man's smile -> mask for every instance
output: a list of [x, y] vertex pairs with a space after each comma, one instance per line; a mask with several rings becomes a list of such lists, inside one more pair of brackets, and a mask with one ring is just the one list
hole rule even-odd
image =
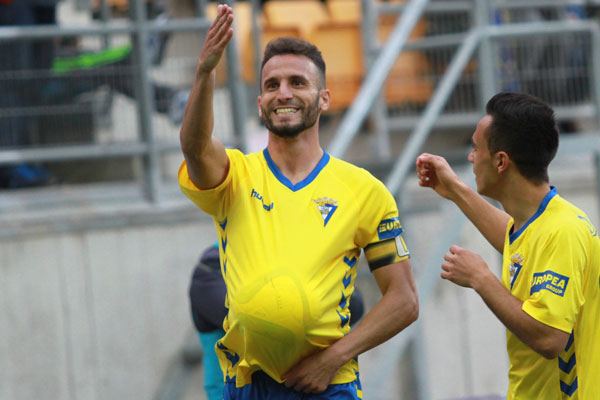
[[298, 108], [292, 107], [282, 107], [274, 110], [274, 112], [276, 115], [280, 115], [293, 114], [297, 112], [298, 112]]

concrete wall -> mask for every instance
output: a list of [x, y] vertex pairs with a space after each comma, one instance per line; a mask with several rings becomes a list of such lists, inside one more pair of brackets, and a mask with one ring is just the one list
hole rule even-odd
[[202, 249], [214, 241], [214, 229], [211, 221], [206, 219], [187, 223], [71, 233], [39, 235], [0, 242], [0, 399], [99, 399], [151, 399], [161, 380], [169, 361], [175, 357], [191, 327], [188, 309], [187, 288], [192, 268]]

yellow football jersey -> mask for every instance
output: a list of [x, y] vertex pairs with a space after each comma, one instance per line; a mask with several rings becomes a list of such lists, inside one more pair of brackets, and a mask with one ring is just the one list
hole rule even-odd
[[507, 345], [510, 363], [508, 399], [542, 399], [546, 400], [563, 399], [600, 399], [600, 388], [598, 381], [600, 374], [600, 241], [598, 233], [584, 212], [560, 197], [553, 187], [541, 204], [535, 215], [517, 232], [512, 232], [513, 220], [508, 223], [504, 250], [502, 282], [512, 294], [523, 301], [523, 310], [538, 321], [571, 334], [567, 347], [557, 359], [549, 360], [535, 352], [507, 330]]
[[[213, 216], [220, 241], [222, 269], [227, 288], [228, 315], [224, 322], [225, 335], [216, 345], [226, 380], [235, 377], [237, 387], [250, 383], [252, 373], [260, 369], [279, 382], [283, 374], [305, 357], [330, 345], [348, 333], [350, 317], [348, 307], [353, 291], [361, 249], [370, 246], [367, 258], [375, 261], [369, 267], [375, 268], [408, 258], [408, 251], [400, 235], [402, 231], [394, 199], [383, 184], [365, 170], [330, 156], [325, 152], [317, 166], [303, 181], [293, 184], [280, 172], [267, 151], [244, 155], [240, 151], [227, 149], [230, 166], [226, 179], [217, 187], [209, 190], [200, 190], [190, 181], [184, 161], [179, 172], [179, 180], [183, 193], [203, 210]], [[347, 383], [355, 380], [358, 369], [357, 360], [351, 360], [339, 370], [332, 383]], [[385, 243], [395, 243], [395, 253], [392, 258], [382, 256]]]

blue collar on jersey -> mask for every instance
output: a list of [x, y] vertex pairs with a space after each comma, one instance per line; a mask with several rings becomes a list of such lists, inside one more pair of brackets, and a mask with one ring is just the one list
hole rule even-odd
[[[544, 212], [547, 206], [550, 201], [557, 193], [555, 186], [551, 186], [551, 189], [546, 195], [542, 201], [537, 211], [517, 232], [513, 232], [509, 234], [509, 244], [512, 244], [522, 233], [528, 226]], [[514, 228], [514, 222], [511, 228], [511, 232]]]
[[299, 190], [310, 184], [317, 176], [324, 167], [326, 166], [330, 159], [330, 156], [325, 150], [321, 159], [310, 174], [303, 180], [299, 182], [294, 185], [288, 178], [283, 175], [277, 166], [272, 159], [269, 153], [267, 147], [263, 151], [264, 156], [270, 169], [276, 178], [284, 185], [294, 192]]

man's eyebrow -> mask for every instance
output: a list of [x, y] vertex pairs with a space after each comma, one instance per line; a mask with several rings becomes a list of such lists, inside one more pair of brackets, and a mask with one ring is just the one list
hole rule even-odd
[[277, 79], [274, 77], [269, 77], [271, 78], [267, 78], [263, 83], [263, 85], [265, 85], [269, 83], [276, 82], [277, 82]]
[[308, 81], [309, 79], [303, 75], [292, 75], [291, 74], [290, 79], [297, 79], [305, 81]]

